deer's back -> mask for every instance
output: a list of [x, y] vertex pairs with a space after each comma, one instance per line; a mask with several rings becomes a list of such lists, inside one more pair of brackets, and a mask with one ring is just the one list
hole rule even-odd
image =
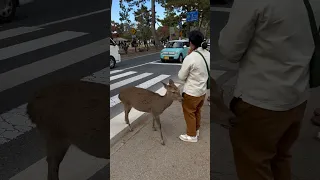
[[[28, 104], [27, 108], [27, 112], [32, 122], [35, 123], [40, 131], [48, 133], [57, 133], [62, 137], [68, 138], [73, 144], [83, 146], [80, 144], [92, 144], [92, 146], [109, 146], [109, 144], [104, 142], [109, 142], [109, 116], [110, 104], [109, 106], [110, 90], [109, 85], [105, 85], [82, 81], [77, 81], [73, 82], [68, 82], [59, 84], [40, 90]], [[103, 143], [99, 145], [98, 143]]]
[[128, 87], [120, 90], [119, 97], [119, 98], [123, 103], [131, 105], [131, 106], [140, 111], [146, 112], [150, 112], [153, 107], [154, 107], [161, 97], [158, 93], [153, 92], [146, 89], [134, 87]]

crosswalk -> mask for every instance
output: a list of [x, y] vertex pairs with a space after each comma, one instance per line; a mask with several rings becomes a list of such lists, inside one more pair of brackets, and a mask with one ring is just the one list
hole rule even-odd
[[[109, 38], [97, 39], [88, 42], [87, 44], [69, 49], [66, 45], [63, 50], [56, 51], [56, 54], [41, 55], [45, 58], [37, 59], [37, 54], [51, 47], [54, 52], [54, 47], [64, 43], [72, 44], [91, 34], [86, 32], [64, 31], [57, 30], [51, 34], [46, 33], [42, 34], [47, 28], [29, 27], [19, 27], [11, 30], [0, 31], [0, 69], [3, 68], [0, 74], [0, 100], [1, 106], [5, 106], [6, 102], [1, 101], [1, 94], [7, 94], [13, 89], [18, 89], [29, 84], [35, 85], [38, 79], [44, 78], [44, 81], [49, 80], [44, 77], [54, 74], [58, 74], [61, 70], [88, 60], [103, 54], [109, 54]], [[30, 144], [37, 145], [37, 140], [28, 137], [35, 128], [26, 115], [26, 101], [21, 102], [21, 103], [7, 111], [1, 111], [0, 116], [0, 152], [4, 151], [8, 152], [6, 161], [0, 163], [0, 179], [21, 180], [27, 179], [40, 180], [46, 179], [47, 173], [45, 155], [33, 154], [27, 149], [22, 149], [18, 144]], [[152, 90], [162, 94], [165, 92], [160, 81], [167, 82], [171, 75], [165, 74], [159, 74], [151, 72], [142, 72], [134, 69], [126, 70], [115, 70], [110, 72], [109, 67], [101, 67], [97, 72], [91, 73], [84, 76], [79, 75], [81, 80], [105, 84], [110, 84], [110, 105], [111, 117], [110, 122], [113, 130], [110, 132], [111, 140], [126, 128], [124, 120], [123, 108], [118, 97], [120, 87], [133, 86]], [[60, 179], [76, 180], [86, 180], [93, 176], [97, 172], [105, 167], [109, 163], [104, 160], [90, 156], [80, 151], [73, 147], [71, 147], [61, 165]], [[132, 110], [129, 120], [134, 121], [144, 113]], [[34, 55], [32, 60], [28, 63], [24, 63], [24, 57]], [[18, 98], [23, 95], [25, 89], [20, 89], [21, 95], [11, 97]], [[10, 169], [8, 164], [16, 162]], [[3, 46], [2, 41], [8, 44], [10, 46]], [[37, 38], [26, 40], [28, 36]], [[77, 168], [73, 168], [72, 164], [77, 164]], [[38, 35], [29, 36], [34, 32]], [[11, 147], [10, 151], [6, 150], [7, 147]], [[23, 159], [23, 164], [18, 160]], [[21, 141], [26, 138], [29, 141]]]
[[[40, 86], [38, 80], [51, 81], [48, 77], [53, 75], [58, 78], [60, 71], [77, 65], [78, 69], [87, 69], [78, 65], [91, 60], [95, 62], [102, 61], [106, 61], [105, 66], [98, 69], [107, 67], [107, 59], [95, 60], [94, 58], [109, 56], [109, 37], [100, 35], [98, 39], [95, 35], [90, 33], [56, 29], [49, 29], [41, 27], [16, 27], [18, 28], [0, 31], [0, 96], [1, 110], [11, 102], [2, 100], [5, 94], [9, 94], [13, 90], [19, 90], [19, 95], [12, 95], [12, 101], [19, 99], [26, 99], [23, 91], [31, 91], [23, 87], [31, 86]], [[44, 146], [28, 133], [35, 130], [35, 126], [31, 123], [26, 114], [26, 102], [22, 100], [20, 104], [8, 111], [1, 111], [0, 116], [0, 151], [8, 153], [0, 155], [7, 158], [5, 159], [1, 158], [0, 169], [0, 179], [4, 180], [37, 179], [42, 180], [47, 178], [46, 162], [44, 153], [40, 156], [35, 152], [26, 154], [21, 152], [28, 152], [32, 150], [24, 148], [18, 145], [23, 143], [26, 148], [30, 144]], [[72, 147], [68, 152], [64, 161], [61, 165], [61, 179], [88, 179], [109, 163], [104, 160], [92, 157]], [[83, 75], [88, 75], [92, 73], [77, 71], [79, 78]], [[73, 163], [79, 164], [79, 168], [72, 168]], [[10, 151], [6, 149], [8, 146], [13, 147]], [[26, 139], [29, 141], [19, 141], [19, 139]], [[62, 79], [65, 77], [60, 77], [57, 79]], [[17, 160], [15, 156], [20, 156]], [[105, 76], [108, 77], [109, 71]], [[19, 162], [23, 159], [24, 163]], [[45, 147], [39, 147], [40, 150]], [[9, 164], [16, 163], [12, 165]]]

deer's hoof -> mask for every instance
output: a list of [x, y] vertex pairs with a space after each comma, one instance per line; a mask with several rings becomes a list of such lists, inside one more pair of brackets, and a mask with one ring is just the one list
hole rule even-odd
[[153, 126], [153, 131], [157, 131], [158, 130], [154, 127]]
[[164, 146], [165, 144], [163, 140], [161, 144]]

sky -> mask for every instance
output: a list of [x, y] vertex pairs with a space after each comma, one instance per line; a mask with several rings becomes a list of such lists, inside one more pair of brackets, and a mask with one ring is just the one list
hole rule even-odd
[[[119, 0], [113, 0], [112, 3], [111, 16], [111, 20], [115, 21], [116, 22], [120, 22], [119, 19], [120, 18], [119, 13], [121, 11], [120, 6]], [[163, 19], [164, 15], [165, 9], [158, 4], [156, 3], [155, 7], [156, 9], [156, 14], [160, 17], [158, 18]], [[135, 22], [133, 12], [138, 8], [134, 7], [132, 11], [130, 13], [130, 18], [131, 22]], [[151, 6], [151, 2], [149, 0], [146, 4], [146, 5], [150, 10]], [[159, 22], [155, 25], [157, 29], [161, 23]]]

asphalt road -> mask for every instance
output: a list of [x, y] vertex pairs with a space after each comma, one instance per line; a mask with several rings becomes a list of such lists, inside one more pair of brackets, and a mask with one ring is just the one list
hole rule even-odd
[[[0, 149], [0, 180], [17, 179], [45, 179], [46, 170], [44, 141], [25, 115], [25, 106], [27, 101], [34, 92], [40, 88], [66, 79], [81, 79], [102, 70], [109, 72], [109, 37], [108, 30], [110, 26], [110, 4], [104, 0], [98, 0], [89, 3], [83, 0], [72, 0], [68, 1], [60, 0], [43, 0], [18, 8], [16, 17], [13, 22], [0, 25]], [[61, 178], [76, 179], [89, 179], [93, 180], [104, 179], [109, 177], [108, 162], [90, 158], [77, 151], [66, 156], [66, 162], [64, 166], [78, 166], [73, 171], [67, 168], [62, 173]], [[68, 161], [68, 158], [77, 160], [80, 155], [88, 158], [83, 162]]]

